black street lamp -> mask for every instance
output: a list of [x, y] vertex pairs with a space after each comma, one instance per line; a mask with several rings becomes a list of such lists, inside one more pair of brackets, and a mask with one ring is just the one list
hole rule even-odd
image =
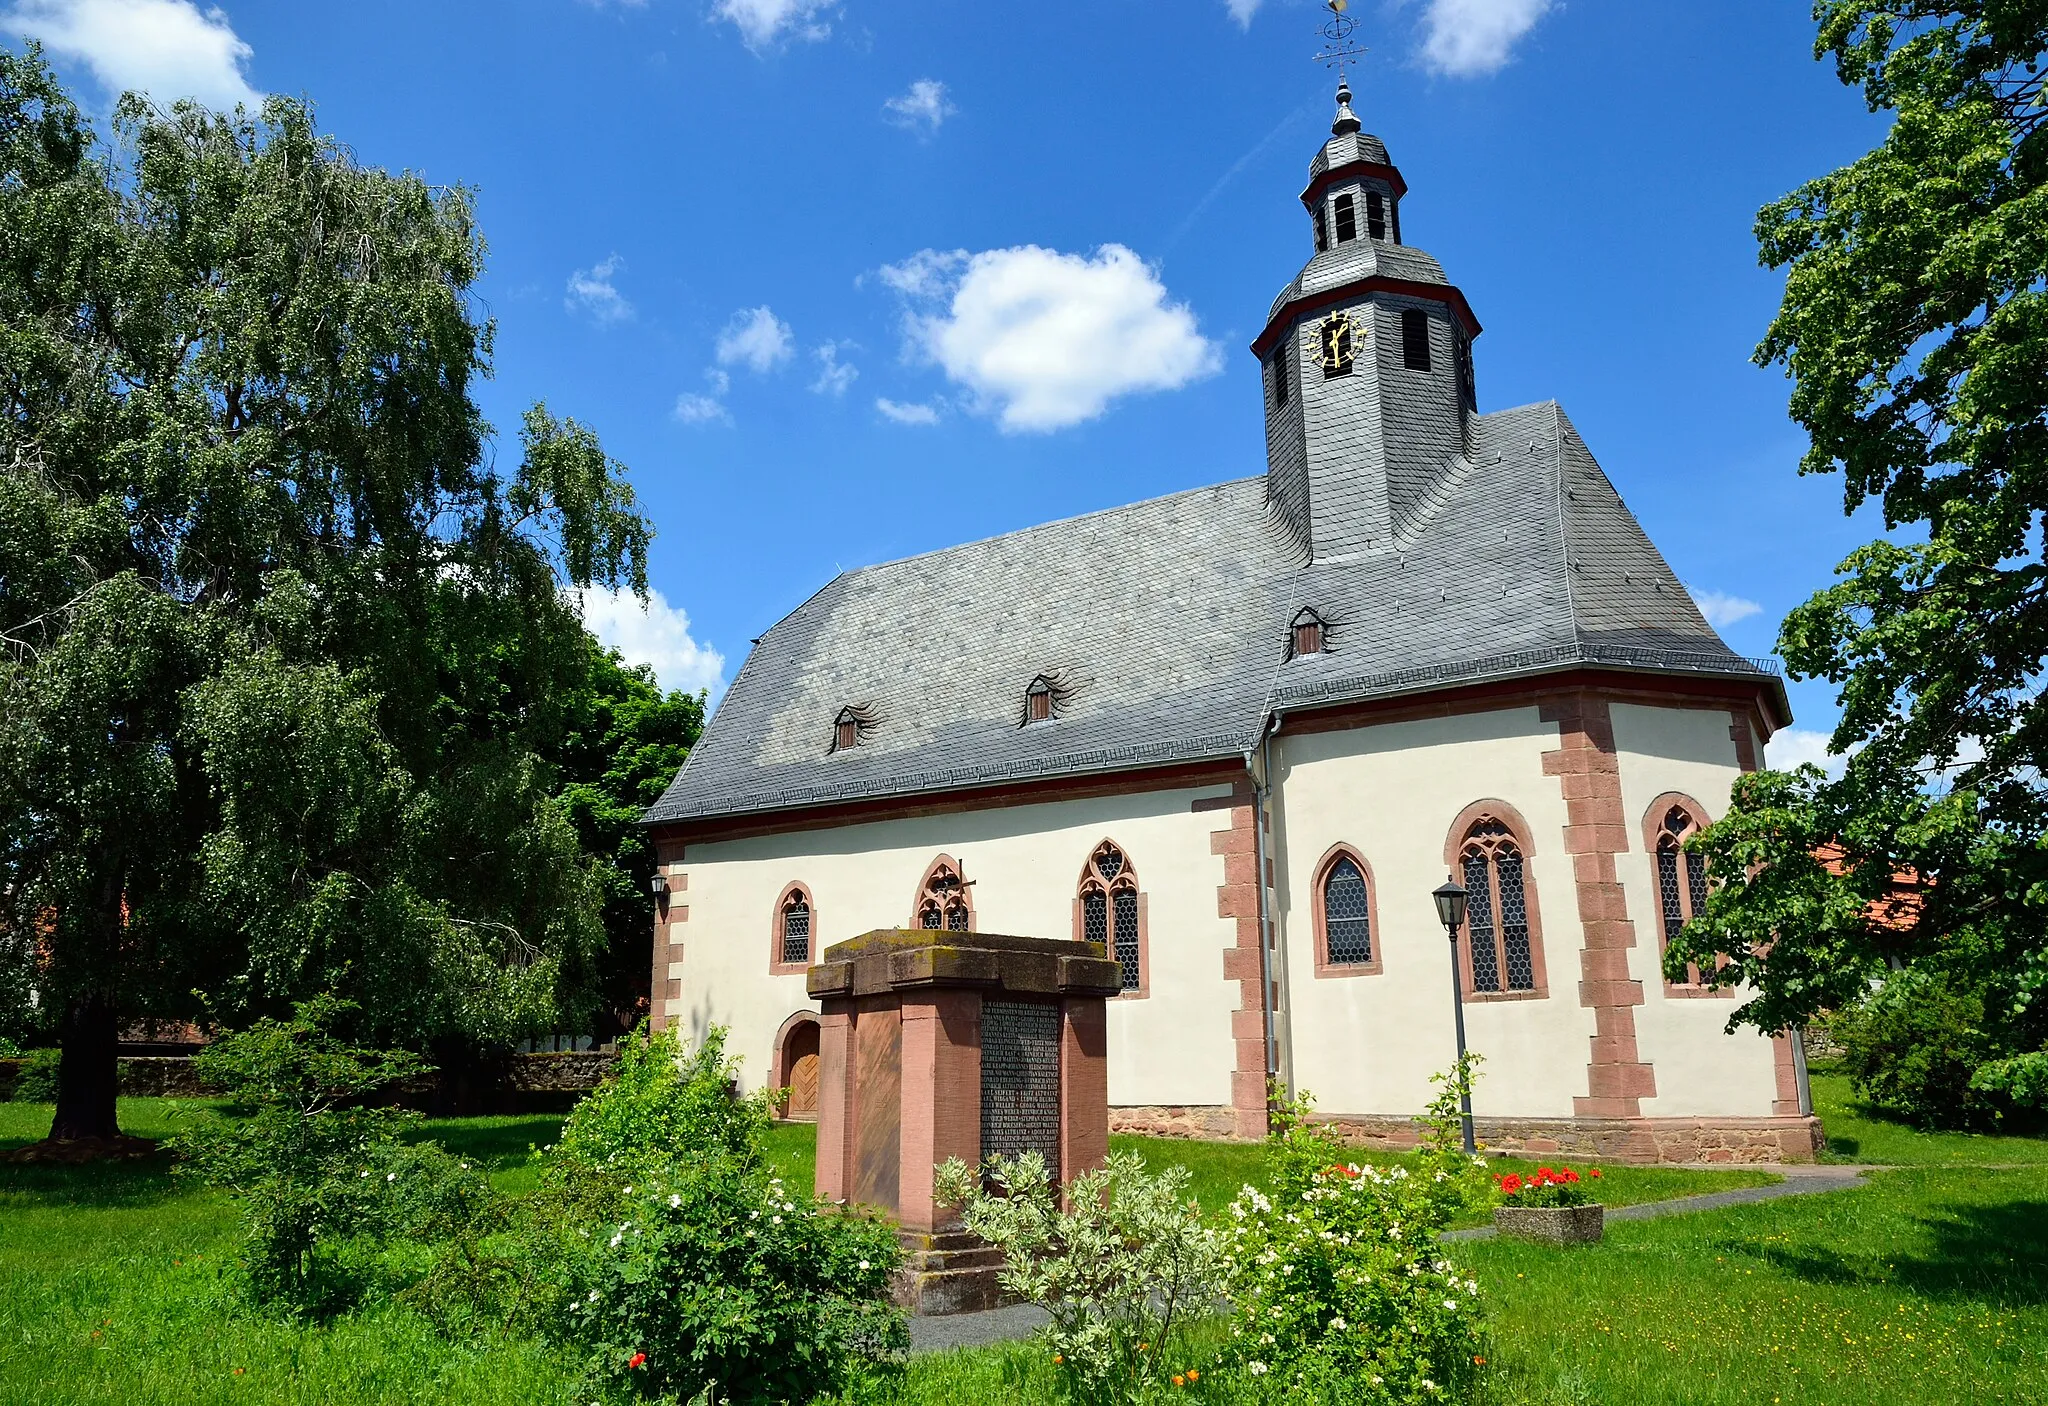
[[1468, 891], [1452, 879], [1433, 891], [1433, 897], [1440, 921], [1446, 929], [1449, 940], [1456, 1037], [1457, 1068], [1461, 1083], [1461, 1104], [1464, 1151], [1468, 1156], [1476, 1153], [1469, 1083], [1464, 1077], [1466, 1042], [1462, 1005], [1462, 983], [1457, 952], [1458, 935], [1467, 914]]

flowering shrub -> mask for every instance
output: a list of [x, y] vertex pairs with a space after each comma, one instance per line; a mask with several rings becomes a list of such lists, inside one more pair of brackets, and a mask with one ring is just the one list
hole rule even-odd
[[1231, 1259], [1235, 1272], [1231, 1295], [1236, 1311], [1228, 1357], [1241, 1372], [1297, 1399], [1319, 1402], [1412, 1403], [1457, 1399], [1467, 1391], [1484, 1353], [1479, 1284], [1458, 1271], [1437, 1240], [1453, 1216], [1478, 1190], [1474, 1169], [1482, 1165], [1459, 1150], [1458, 1095], [1470, 1063], [1447, 1078], [1426, 1119], [1429, 1131], [1413, 1167], [1384, 1168], [1345, 1161], [1341, 1143], [1308, 1119], [1308, 1096], [1281, 1104], [1269, 1150], [1272, 1193], [1247, 1186], [1232, 1206]]
[[865, 1370], [908, 1348], [907, 1326], [887, 1296], [900, 1257], [893, 1227], [791, 1194], [781, 1182], [721, 1158], [677, 1167], [634, 1186], [624, 1201], [624, 1215], [590, 1239], [569, 1316], [571, 1335], [592, 1349], [592, 1375], [645, 1396], [688, 1399], [700, 1393], [740, 1401], [802, 1401], [843, 1390]]
[[[1512, 1172], [1496, 1177], [1502, 1205], [1514, 1207], [1569, 1207], [1590, 1204], [1595, 1200], [1592, 1190], [1575, 1171], [1569, 1168], [1552, 1169], [1546, 1166], [1526, 1175]], [[1598, 1180], [1603, 1174], [1595, 1167], [1587, 1173], [1591, 1179]]]
[[1188, 1371], [1187, 1326], [1212, 1312], [1224, 1286], [1223, 1238], [1205, 1224], [1187, 1189], [1191, 1174], [1178, 1165], [1152, 1175], [1136, 1153], [1112, 1153], [1102, 1168], [1076, 1176], [1067, 1186], [1068, 1211], [1060, 1209], [1058, 1189], [1041, 1154], [1029, 1152], [1015, 1158], [991, 1158], [980, 1171], [956, 1157], [938, 1169], [934, 1190], [943, 1201], [960, 1206], [966, 1228], [1005, 1254], [1001, 1283], [1008, 1292], [1045, 1308], [1052, 1318], [1043, 1335], [1069, 1397], [1080, 1402], [1138, 1401], [1168, 1386], [1201, 1380], [1199, 1371]]
[[485, 1215], [496, 1202], [483, 1175], [432, 1144], [409, 1146], [399, 1140], [419, 1115], [392, 1108], [358, 1107], [354, 1101], [424, 1067], [409, 1053], [353, 1048], [333, 1032], [353, 1007], [326, 995], [298, 1005], [291, 1021], [266, 1019], [214, 1043], [194, 1060], [200, 1078], [228, 1095], [227, 1113], [206, 1115], [170, 1142], [181, 1161], [177, 1171], [226, 1190], [243, 1211], [243, 1267], [253, 1298], [310, 1314], [342, 1311], [373, 1290], [397, 1287], [418, 1255], [404, 1250], [441, 1236], [450, 1225]]
[[543, 1161], [543, 1185], [530, 1213], [556, 1259], [566, 1301], [559, 1328], [590, 1351], [595, 1384], [648, 1397], [798, 1402], [843, 1389], [908, 1347], [907, 1326], [887, 1297], [901, 1255], [892, 1227], [792, 1193], [767, 1171], [765, 1140], [770, 1122], [765, 1098], [734, 1096], [735, 1066], [724, 1052], [725, 1031], [716, 1028], [688, 1055], [673, 1032], [658, 1033], [623, 1050], [618, 1075], [578, 1104]]

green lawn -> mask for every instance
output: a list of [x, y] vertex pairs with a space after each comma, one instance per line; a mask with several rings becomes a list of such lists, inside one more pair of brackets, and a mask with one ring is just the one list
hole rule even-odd
[[[1567, 1403], [1956, 1403], [2048, 1401], [2048, 1144], [2031, 1140], [1928, 1136], [1855, 1115], [1842, 1132], [1899, 1163], [1951, 1163], [1882, 1174], [1866, 1189], [1612, 1227], [1602, 1246], [1564, 1253], [1499, 1241], [1451, 1247], [1490, 1292], [1494, 1327], [1488, 1406], [1560, 1406]], [[379, 1307], [317, 1329], [245, 1310], [221, 1274], [233, 1246], [234, 1214], [222, 1197], [174, 1183], [159, 1160], [115, 1166], [0, 1168], [0, 1403], [166, 1403], [572, 1403], [580, 1368], [573, 1358], [523, 1340], [452, 1346], [404, 1309]], [[893, 1400], [909, 1403], [1034, 1403], [1053, 1399], [1049, 1365], [1030, 1343], [913, 1359]], [[554, 1140], [559, 1118], [439, 1119], [427, 1132], [466, 1156], [492, 1161], [507, 1191], [532, 1185], [526, 1148]], [[1204, 1207], [1218, 1208], [1260, 1169], [1256, 1146], [1118, 1137], [1152, 1161], [1188, 1164]], [[1602, 1189], [1613, 1204], [1755, 1181], [1770, 1174], [1613, 1168]], [[809, 1186], [813, 1129], [787, 1124], [774, 1132], [771, 1153], [793, 1182]], [[158, 1137], [175, 1128], [180, 1105], [164, 1100], [123, 1100], [124, 1127]], [[0, 1105], [0, 1147], [31, 1140], [48, 1128], [48, 1105]], [[2031, 1164], [2005, 1170], [1953, 1165], [1961, 1159]], [[1227, 1383], [1205, 1379], [1204, 1399], [1228, 1401]]]
[[1815, 1109], [1827, 1134], [1827, 1160], [1898, 1166], [1979, 1165], [2048, 1165], [2048, 1139], [1943, 1132], [1927, 1133], [1884, 1119], [1856, 1096], [1846, 1075], [1817, 1073], [1810, 1075]]

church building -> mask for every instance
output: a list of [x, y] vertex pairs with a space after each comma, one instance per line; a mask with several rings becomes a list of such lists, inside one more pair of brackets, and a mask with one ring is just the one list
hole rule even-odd
[[[1704, 872], [1683, 841], [1716, 817], [1790, 710], [1774, 669], [1734, 654], [1705, 620], [1556, 403], [1480, 413], [1473, 350], [1481, 322], [1435, 260], [1403, 239], [1404, 178], [1338, 90], [1338, 114], [1301, 195], [1312, 256], [1280, 292], [1257, 339], [1268, 450], [1263, 473], [838, 575], [758, 641], [674, 783], [647, 815], [666, 888], [655, 922], [653, 1020], [693, 1035], [724, 1024], [750, 1081], [789, 1088], [794, 1116], [814, 1107], [819, 1027], [804, 975], [828, 945], [879, 927], [917, 927], [1095, 939], [1123, 966], [1108, 1018], [1109, 1101], [1116, 1129], [1249, 1139], [1265, 1132], [1269, 1076], [1357, 1134], [1401, 1140], [1454, 1056], [1453, 979], [1480, 1070], [1473, 1101], [1480, 1138], [1497, 1147], [1661, 1161], [1811, 1159], [1817, 1139], [1797, 1036], [1725, 1032], [1732, 994], [1662, 974], [1664, 942], [1704, 900]], [[1453, 954], [1430, 894], [1450, 874], [1469, 890], [1469, 920]]]

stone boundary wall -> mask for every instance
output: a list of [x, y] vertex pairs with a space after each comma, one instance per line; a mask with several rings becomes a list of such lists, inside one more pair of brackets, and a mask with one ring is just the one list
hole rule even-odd
[[[607, 1050], [514, 1055], [509, 1062], [507, 1089], [521, 1094], [573, 1094], [593, 1089], [613, 1072], [618, 1056]], [[149, 1097], [203, 1097], [209, 1092], [200, 1085], [189, 1057], [130, 1056], [119, 1059], [120, 1090], [123, 1095]], [[24, 1059], [0, 1059], [0, 1102], [11, 1097]], [[431, 1079], [406, 1086], [408, 1095], [431, 1091]]]

